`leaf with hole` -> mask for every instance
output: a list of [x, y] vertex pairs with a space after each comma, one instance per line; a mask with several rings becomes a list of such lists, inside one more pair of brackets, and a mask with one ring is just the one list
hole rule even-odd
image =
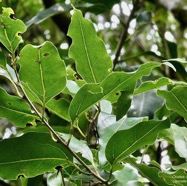
[[87, 19], [83, 18], [81, 11], [74, 9], [74, 14], [73, 14], [71, 23], [68, 32], [68, 37], [69, 35], [72, 39], [72, 44], [69, 50], [69, 57], [74, 59], [76, 63], [76, 68], [78, 72], [86, 82], [91, 83], [96, 83], [100, 82], [107, 77], [110, 73], [112, 69], [112, 61], [108, 54], [107, 53], [105, 46], [102, 40], [98, 37], [94, 27], [92, 23]]
[[14, 18], [14, 11], [10, 8], [3, 8], [3, 11], [1, 15], [0, 16], [0, 42], [5, 46], [7, 50], [13, 54], [17, 48], [20, 43], [22, 42], [22, 37], [19, 35], [26, 31], [26, 27], [22, 21]]
[[48, 171], [54, 171], [55, 167], [60, 166], [65, 167], [70, 165], [68, 161], [72, 161], [72, 156], [62, 144], [53, 141], [50, 134], [46, 133], [27, 133], [20, 137], [8, 139], [0, 141], [0, 168], [1, 166], [0, 173], [0, 177], [4, 179], [12, 180], [16, 180], [20, 176], [22, 175], [27, 178], [34, 177], [38, 175], [42, 174]]
[[137, 80], [145, 76], [149, 75], [152, 69], [161, 65], [160, 64], [155, 62], [151, 63], [147, 63], [141, 66], [140, 67], [137, 71], [131, 73], [119, 72], [115, 72], [111, 74], [104, 80], [101, 83], [97, 84], [87, 84], [80, 88], [80, 89], [75, 96], [72, 101], [70, 105], [69, 112], [72, 122], [74, 122], [78, 116], [87, 110], [93, 105], [100, 101], [100, 100], [104, 99], [109, 95], [113, 93], [115, 93], [119, 91], [124, 91], [131, 90], [133, 91]]
[[20, 78], [23, 83], [25, 89], [30, 99], [44, 105], [63, 90], [65, 88], [66, 82], [66, 74], [65, 65], [63, 61], [60, 57], [58, 52], [56, 48], [51, 42], [48, 41], [43, 44], [39, 46], [27, 45], [22, 49], [18, 62], [21, 66], [20, 73]]

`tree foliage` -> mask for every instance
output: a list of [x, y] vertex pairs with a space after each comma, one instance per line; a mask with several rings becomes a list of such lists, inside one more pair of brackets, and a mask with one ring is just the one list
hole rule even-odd
[[73, 185], [77, 186], [88, 185], [135, 186], [144, 185], [173, 185], [186, 186], [186, 178], [187, 138], [186, 133], [187, 105], [186, 100], [187, 82], [185, 40], [187, 34], [185, 29], [184, 20], [178, 17], [179, 9], [185, 15], [183, 0], [177, 4], [146, 0], [122, 1], [117, 0], [105, 1], [82, 0], [69, 2], [61, 0], [55, 1], [38, 0], [26, 1], [11, 1], [7, 0], [0, 3], [3, 8], [0, 17], [0, 135], [0, 185], [44, 186]]

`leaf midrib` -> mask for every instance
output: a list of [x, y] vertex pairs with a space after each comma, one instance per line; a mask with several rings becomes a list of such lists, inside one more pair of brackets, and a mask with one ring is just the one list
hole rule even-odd
[[[140, 140], [137, 140], [124, 151], [115, 158], [114, 155], [115, 157], [114, 153], [114, 149], [112, 155], [112, 156], [114, 160], [114, 161], [118, 159], [122, 156], [123, 156], [123, 154], [127, 152], [131, 147], [132, 149], [132, 145], [133, 146], [143, 139], [145, 137], [156, 128], [160, 125], [160, 121], [159, 123], [145, 134], [140, 138], [138, 139]], [[114, 147], [116, 145], [113, 145], [113, 149]], [[116, 141], [117, 143], [117, 140]]]
[[79, 15], [78, 20], [79, 18], [79, 24], [81, 32], [82, 40], [83, 40], [84, 48], [86, 55], [90, 70], [95, 84], [96, 83], [97, 83], [94, 73], [92, 67], [90, 57], [88, 52], [86, 43], [84, 35], [84, 33], [81, 20]]
[[20, 160], [9, 162], [0, 163], [0, 165], [12, 164], [21, 163], [29, 162], [36, 161], [45, 161], [49, 160], [47, 161], [52, 160], [58, 160], [62, 161], [67, 159], [65, 158], [36, 158], [32, 159]]

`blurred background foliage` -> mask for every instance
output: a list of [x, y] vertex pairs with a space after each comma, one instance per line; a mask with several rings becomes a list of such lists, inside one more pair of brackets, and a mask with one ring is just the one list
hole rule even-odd
[[[76, 0], [8, 0], [1, 0], [0, 5], [2, 11], [2, 7], [10, 7], [15, 11], [15, 16], [23, 21], [27, 26], [27, 32], [22, 35], [24, 41], [19, 50], [27, 43], [39, 45], [48, 40], [52, 41], [57, 47], [62, 58], [68, 67], [69, 79], [75, 79], [79, 85], [82, 83], [71, 68], [74, 68], [74, 62], [68, 58], [68, 48], [71, 43], [71, 39], [66, 36], [71, 18], [72, 8], [71, 3], [83, 12], [84, 16], [93, 22], [99, 36], [105, 43], [108, 52], [114, 61], [114, 70], [119, 71], [132, 71], [142, 64], [151, 61], [163, 62], [162, 60], [177, 58], [185, 58], [187, 54], [187, 0], [172, 0], [168, 1], [164, 0]], [[175, 113], [167, 110], [163, 103], [163, 99], [157, 97], [155, 91], [140, 95], [134, 96], [131, 108], [128, 112], [128, 116], [148, 116], [150, 119], [155, 118], [162, 119], [168, 116], [172, 122], [182, 127], [185, 123], [184, 119], [180, 117]], [[174, 150], [173, 146], [158, 143], [157, 147], [156, 145], [137, 153], [144, 153], [149, 155], [148, 159], [155, 160], [159, 163], [163, 161], [171, 161], [175, 166], [185, 161], [178, 156]], [[187, 74], [185, 64], [172, 61], [173, 66], [177, 69], [177, 72], [167, 67], [162, 67], [162, 69], [156, 71], [144, 80], [153, 80], [159, 77], [165, 76], [177, 81], [187, 81]], [[0, 119], [0, 139], [7, 138], [12, 135], [19, 133], [19, 129], [17, 129], [5, 119]], [[9, 80], [2, 76], [4, 72], [0, 67], [0, 86], [7, 90], [10, 94], [14, 94], [14, 89]], [[56, 127], [61, 127], [60, 123], [64, 123], [62, 131], [65, 131], [68, 123], [54, 115], [49, 115], [49, 122]], [[87, 117], [83, 115], [79, 122], [80, 127], [82, 131], [86, 131], [88, 122]], [[71, 96], [66, 96], [67, 101], [71, 101]], [[164, 153], [167, 148], [169, 157]], [[114, 114], [117, 106], [114, 103]], [[40, 176], [35, 179], [42, 180]], [[2, 181], [2, 186], [7, 184]], [[2, 45], [0, 50], [4, 51]], [[120, 97], [121, 93], [115, 96]], [[46, 185], [44, 180], [43, 184], [40, 185]], [[35, 184], [31, 183], [32, 186]]]

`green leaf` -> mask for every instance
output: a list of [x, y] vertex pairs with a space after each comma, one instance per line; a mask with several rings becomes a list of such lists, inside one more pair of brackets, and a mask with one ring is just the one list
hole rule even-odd
[[187, 184], [187, 179], [186, 172], [183, 170], [179, 170], [175, 172], [159, 172], [159, 177], [168, 183], [168, 185], [179, 186], [186, 186]]
[[32, 100], [44, 105], [55, 96], [61, 92], [65, 87], [66, 83], [66, 74], [65, 65], [63, 61], [61, 59], [56, 48], [51, 42], [48, 41], [43, 44], [39, 46], [27, 45], [22, 49], [18, 62], [21, 66], [20, 73], [20, 78], [24, 85], [24, 87], [30, 98]]
[[128, 158], [124, 160], [126, 161], [126, 162], [130, 164], [135, 168], [136, 168], [141, 175], [146, 178], [153, 184], [156, 186], [166, 186], [168, 185], [163, 179], [158, 176], [158, 173], [161, 171], [156, 167], [151, 167], [145, 164], [140, 164], [136, 163], [136, 159], [132, 158]]
[[132, 93], [134, 89], [134, 87], [132, 87], [132, 90], [122, 91], [122, 92], [117, 102], [116, 108], [117, 110], [116, 115], [116, 119], [118, 120], [122, 118], [127, 112], [131, 105], [132, 95]]
[[134, 89], [137, 80], [141, 78], [143, 76], [149, 75], [152, 69], [159, 66], [161, 64], [152, 62], [153, 63], [147, 63], [143, 65], [136, 71], [132, 73], [118, 72], [113, 73], [108, 76], [105, 80], [98, 84], [87, 84], [82, 87], [81, 88], [77, 93], [73, 99], [70, 105], [69, 111], [70, 117], [73, 123], [75, 121], [77, 117], [88, 109], [93, 105], [105, 98], [110, 94], [114, 93], [118, 91], [132, 90], [132, 86]]
[[6, 57], [3, 53], [4, 52], [0, 52], [0, 66], [1, 68], [6, 69], [7, 58]]
[[174, 87], [171, 91], [164, 91], [158, 90], [158, 95], [166, 99], [166, 105], [168, 109], [176, 112], [182, 116], [187, 120], [187, 104], [186, 99], [187, 101], [187, 97], [186, 90], [187, 92], [187, 87], [181, 86], [176, 86], [178, 87]]
[[20, 34], [25, 32], [26, 31], [26, 27], [22, 21], [13, 17], [14, 15], [14, 13], [12, 9], [10, 8], [3, 8], [3, 11], [1, 16], [0, 17], [0, 41], [7, 49], [8, 50], [13, 54], [18, 46], [22, 41], [22, 36], [21, 38]]
[[[114, 134], [110, 139], [106, 147], [105, 154], [108, 161], [112, 164], [116, 163], [115, 162], [125, 158], [140, 148], [146, 145], [150, 145], [153, 144], [156, 139], [159, 132], [164, 129], [169, 128], [170, 125], [169, 120], [160, 121], [156, 121], [152, 120], [153, 121], [146, 121], [142, 122], [135, 126], [127, 130], [119, 131]], [[126, 139], [123, 139], [125, 135]]]
[[105, 152], [106, 146], [110, 138], [117, 132], [121, 130], [126, 130], [133, 127], [139, 123], [146, 120], [146, 118], [122, 118], [122, 119], [112, 124], [108, 127], [102, 129], [102, 134], [99, 135], [101, 136], [99, 141], [100, 147], [99, 156], [99, 160], [101, 164], [105, 164], [107, 160], [106, 159]]
[[169, 62], [172, 61], [170, 62], [175, 61], [182, 63], [187, 63], [186, 59], [184, 58], [175, 58], [171, 59], [163, 60], [165, 62]]
[[69, 50], [69, 57], [74, 59], [76, 63], [76, 68], [78, 72], [83, 78], [86, 82], [91, 83], [97, 83], [102, 81], [111, 72], [112, 68], [112, 61], [108, 54], [107, 53], [105, 46], [102, 40], [98, 37], [94, 27], [92, 23], [88, 20], [84, 18], [83, 17], [81, 11], [74, 9], [74, 14], [73, 14], [71, 23], [68, 32], [68, 37], [69, 35], [72, 39], [72, 44]]
[[68, 112], [69, 106], [69, 102], [68, 102], [64, 99], [62, 98], [58, 100], [51, 99], [53, 100], [51, 100], [46, 104], [46, 108], [50, 110], [51, 112], [55, 114], [61, 118], [66, 120], [69, 121], [70, 121], [70, 118]]
[[157, 79], [159, 80], [152, 81], [148, 81], [143, 83], [134, 91], [134, 95], [146, 92], [150, 90], [157, 89], [163, 86], [167, 85], [171, 83], [171, 80], [168, 78], [163, 77], [161, 78]]
[[1, 166], [0, 173], [0, 177], [4, 179], [12, 180], [16, 180], [22, 174], [25, 178], [34, 177], [44, 173], [48, 171], [53, 171], [56, 166], [60, 166], [65, 167], [69, 165], [68, 160], [72, 162], [72, 156], [63, 145], [55, 142], [51, 139], [51, 135], [46, 133], [27, 133], [20, 137], [16, 138], [12, 138], [0, 141], [0, 168]]
[[179, 155], [181, 157], [187, 159], [187, 128], [185, 127], [180, 127], [174, 124], [173, 125], [172, 123], [171, 128], [173, 132], [174, 142], [175, 150]]
[[2, 118], [6, 118], [12, 122], [15, 125], [19, 127], [25, 127], [27, 123], [35, 124], [34, 123], [35, 119], [38, 119], [37, 115], [31, 114], [31, 109], [29, 105], [22, 99], [18, 97], [14, 96], [11, 96], [4, 91], [4, 90], [0, 88], [0, 117]]

